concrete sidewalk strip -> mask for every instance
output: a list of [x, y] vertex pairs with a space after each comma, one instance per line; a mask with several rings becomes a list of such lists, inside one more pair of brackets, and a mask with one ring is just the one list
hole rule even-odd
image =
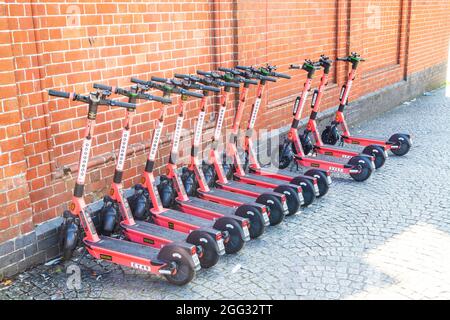
[[450, 128], [448, 124], [450, 117], [450, 98], [445, 97], [445, 91], [441, 89], [419, 97], [357, 127], [355, 131], [387, 137], [396, 132], [405, 132], [413, 134], [414, 144], [412, 150], [404, 157], [390, 156], [385, 166], [373, 174], [372, 178], [363, 183], [357, 183], [343, 177], [335, 179], [328, 195], [314, 203], [300, 215], [286, 218], [284, 223], [271, 229], [260, 239], [248, 242], [242, 252], [233, 256], [225, 256], [212, 270], [201, 270], [190, 284], [182, 288], [174, 287], [157, 277], [103, 262], [95, 261], [87, 254], [71, 262], [41, 265], [0, 284], [0, 299], [238, 299], [425, 299], [450, 299], [450, 220], [448, 216], [450, 211]]

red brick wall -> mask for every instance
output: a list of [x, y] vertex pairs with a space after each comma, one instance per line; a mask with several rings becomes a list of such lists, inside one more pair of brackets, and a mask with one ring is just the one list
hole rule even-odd
[[[175, 71], [188, 73], [200, 69], [208, 70], [221, 65], [272, 63], [293, 76], [293, 80], [268, 85], [258, 127], [273, 129], [289, 123], [291, 103], [305, 78], [300, 72], [287, 71], [288, 65], [325, 53], [333, 57], [346, 55], [350, 51], [359, 51], [370, 60], [362, 66], [350, 98], [354, 99], [390, 84], [403, 80], [409, 75], [446, 61], [448, 47], [450, 2], [446, 0], [314, 1], [235, 0], [137, 1], [52, 1], [8, 0], [0, 4], [0, 109], [0, 242], [31, 231], [34, 225], [60, 215], [70, 198], [86, 110], [85, 106], [62, 99], [49, 99], [45, 91], [51, 88], [87, 93], [94, 81], [127, 87], [131, 75], [149, 79], [150, 75], [171, 76]], [[87, 189], [88, 199], [98, 199], [110, 181], [114, 168], [113, 155], [119, 144], [122, 111], [102, 108], [99, 114]], [[157, 106], [153, 103], [139, 106], [131, 140], [132, 153], [126, 165], [126, 187], [136, 183], [144, 163]], [[346, 76], [347, 66], [339, 65], [333, 71], [323, 108], [336, 105], [339, 88]], [[186, 128], [192, 128], [195, 119], [195, 104], [190, 102]], [[175, 107], [169, 109], [167, 133], [173, 131]], [[168, 146], [165, 142], [159, 153], [159, 165], [167, 160]], [[231, 108], [226, 121], [230, 124], [232, 113]], [[208, 106], [212, 112], [215, 106]]]

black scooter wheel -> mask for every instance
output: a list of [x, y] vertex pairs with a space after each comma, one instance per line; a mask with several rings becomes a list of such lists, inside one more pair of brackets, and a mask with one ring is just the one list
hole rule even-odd
[[355, 156], [349, 160], [348, 164], [355, 168], [359, 170], [359, 172], [355, 173], [350, 173], [350, 175], [355, 181], [362, 182], [368, 179], [371, 175], [373, 171], [373, 167], [372, 166], [371, 161], [369, 158], [362, 156]]
[[297, 177], [293, 179], [292, 178], [291, 183], [299, 185], [302, 189], [302, 193], [304, 201], [304, 202], [301, 207], [306, 207], [310, 205], [315, 201], [316, 197], [315, 191], [314, 188], [314, 184], [308, 179], [306, 179], [302, 177]]
[[288, 208], [289, 212], [286, 216], [290, 216], [295, 214], [299, 212], [302, 206], [298, 193], [296, 189], [290, 186], [284, 185], [280, 185], [274, 189], [274, 191], [285, 195]]
[[267, 206], [270, 212], [269, 218], [270, 222], [270, 225], [273, 226], [280, 224], [283, 220], [285, 215], [284, 212], [282, 204], [278, 198], [270, 194], [262, 194], [257, 198], [256, 202]]
[[371, 145], [364, 148], [364, 149], [362, 153], [365, 154], [375, 157], [375, 168], [377, 169], [383, 166], [384, 165], [386, 160], [386, 156], [384, 148], [378, 145]]
[[395, 134], [389, 138], [389, 141], [394, 143], [394, 144], [399, 146], [399, 148], [397, 149], [391, 149], [392, 153], [398, 156], [402, 156], [406, 155], [409, 151], [412, 145], [411, 141], [409, 136], [405, 134]]
[[249, 234], [251, 239], [255, 239], [259, 237], [264, 233], [265, 229], [264, 219], [262, 213], [256, 208], [250, 205], [244, 204], [237, 208], [235, 214], [240, 217], [248, 219], [250, 223], [249, 230]]
[[221, 230], [224, 231], [228, 231], [229, 235], [229, 236], [228, 240], [224, 243], [225, 248], [225, 252], [228, 254], [234, 254], [240, 251], [243, 247], [245, 242], [242, 236], [243, 232], [242, 228], [239, 224], [239, 223], [232, 219], [229, 219], [225, 225], [225, 230]]
[[315, 169], [311, 169], [306, 172], [305, 171], [305, 175], [313, 177], [317, 179], [318, 186], [319, 190], [319, 195], [316, 197], [319, 198], [323, 196], [328, 193], [329, 189], [328, 179], [326, 173], [320, 170]]
[[279, 146], [279, 152], [278, 167], [281, 169], [286, 169], [290, 164], [293, 160], [293, 155], [292, 151], [291, 144], [290, 142], [286, 142]]
[[195, 270], [192, 266], [190, 262], [192, 259], [187, 253], [182, 251], [183, 250], [179, 250], [173, 255], [174, 259], [169, 262], [176, 266], [176, 271], [172, 274], [168, 275], [164, 275], [168, 282], [174, 285], [181, 286], [185, 285], [193, 279], [195, 275]]
[[336, 127], [328, 126], [324, 130], [321, 135], [321, 139], [325, 144], [334, 145], [338, 142], [339, 138], [339, 134]]
[[203, 231], [197, 231], [197, 230], [190, 233], [186, 241], [196, 246], [200, 246], [202, 248], [202, 252], [199, 256], [200, 264], [202, 268], [210, 268], [217, 264], [219, 258], [218, 247], [214, 238], [209, 234]]

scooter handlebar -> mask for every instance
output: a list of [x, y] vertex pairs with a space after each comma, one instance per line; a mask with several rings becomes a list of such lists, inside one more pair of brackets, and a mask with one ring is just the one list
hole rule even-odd
[[168, 79], [160, 77], [152, 76], [151, 79], [151, 81], [159, 82], [164, 83], [168, 82]]
[[103, 85], [103, 84], [94, 83], [93, 88], [96, 89], [108, 91], [113, 91], [112, 88], [113, 90], [112, 86]]
[[152, 100], [165, 104], [171, 104], [172, 102], [173, 101], [169, 98], [162, 97], [151, 95], [149, 96], [151, 96], [151, 100]]
[[59, 91], [51, 89], [48, 92], [49, 95], [63, 98], [70, 98], [71, 93]]
[[275, 82], [277, 81], [277, 79], [273, 77], [267, 76], [259, 76], [258, 79], [266, 81]]
[[198, 75], [206, 76], [210, 76], [212, 75], [211, 72], [201, 71], [203, 70], [198, 70], [196, 71]]
[[179, 93], [182, 95], [194, 97], [198, 98], [202, 98], [204, 97], [203, 94], [183, 89], [180, 89]]
[[103, 100], [107, 103], [104, 103], [111, 106], [121, 107], [129, 109], [136, 109], [136, 104], [124, 102], [112, 100]]
[[199, 89], [203, 91], [220, 92], [220, 89], [216, 87], [204, 85], [199, 85]]
[[251, 69], [251, 67], [238, 65], [234, 68], [242, 70], [247, 70]]
[[147, 86], [149, 82], [144, 80], [143, 80], [133, 77], [132, 76], [130, 80], [133, 84], [134, 83], [142, 85]]
[[218, 70], [223, 72], [227, 72], [235, 75], [239, 75], [242, 73], [237, 70], [230, 68], [219, 67]]
[[175, 78], [197, 82], [201, 80], [200, 78], [194, 75], [184, 74], [175, 73], [174, 76]]
[[270, 75], [274, 77], [282, 78], [287, 79], [291, 79], [291, 76], [286, 74], [274, 72], [270, 72], [272, 73]]

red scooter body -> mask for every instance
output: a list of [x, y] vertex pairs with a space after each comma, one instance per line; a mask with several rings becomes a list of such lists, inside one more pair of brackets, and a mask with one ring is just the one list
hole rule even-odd
[[355, 181], [364, 181], [369, 178], [374, 169], [374, 165], [372, 161], [365, 156], [357, 156], [353, 157], [348, 161], [338, 161], [341, 159], [333, 159], [307, 156], [304, 152], [298, 133], [298, 129], [300, 122], [302, 112], [310, 90], [313, 77], [315, 72], [319, 67], [309, 60], [306, 60], [302, 66], [292, 65], [291, 68], [304, 70], [308, 72], [307, 80], [305, 82], [301, 96], [296, 101], [294, 107], [294, 119], [287, 136], [287, 142], [293, 145], [295, 154], [294, 156], [295, 160], [299, 165], [327, 170], [334, 172], [350, 175]]
[[[342, 58], [338, 58], [337, 61], [342, 61], [350, 63], [352, 67], [347, 78], [346, 84], [343, 85], [341, 90], [339, 107], [336, 113], [335, 118], [331, 125], [326, 128], [322, 133], [322, 139], [325, 143], [335, 145], [339, 140], [342, 144], [347, 143], [353, 145], [365, 146], [378, 145], [383, 147], [386, 151], [390, 150], [394, 155], [402, 156], [408, 153], [412, 145], [412, 139], [409, 134], [399, 133], [392, 135], [389, 139], [375, 138], [352, 135], [346, 122], [344, 114], [345, 107], [348, 103], [348, 97], [354, 81], [359, 63], [365, 61], [359, 54], [352, 52], [348, 57]], [[338, 132], [338, 128], [341, 129], [341, 133]]]
[[[104, 236], [98, 234], [91, 217], [90, 211], [86, 206], [83, 195], [86, 175], [88, 167], [89, 158], [98, 106], [102, 105], [117, 106], [131, 110], [137, 108], [134, 104], [115, 101], [106, 98], [111, 92], [105, 93], [99, 90], [86, 96], [50, 90], [49, 95], [77, 100], [88, 103], [89, 107], [84, 140], [81, 149], [77, 179], [75, 185], [73, 197], [69, 207], [72, 216], [78, 217], [85, 234], [83, 241], [87, 250], [93, 257], [143, 271], [164, 275], [169, 282], [178, 285], [183, 285], [191, 281], [195, 274], [196, 265], [193, 258], [196, 253], [196, 247], [191, 245], [181, 246], [173, 243], [165, 245], [158, 249], [131, 242]], [[186, 247], [190, 248], [187, 252]]]

